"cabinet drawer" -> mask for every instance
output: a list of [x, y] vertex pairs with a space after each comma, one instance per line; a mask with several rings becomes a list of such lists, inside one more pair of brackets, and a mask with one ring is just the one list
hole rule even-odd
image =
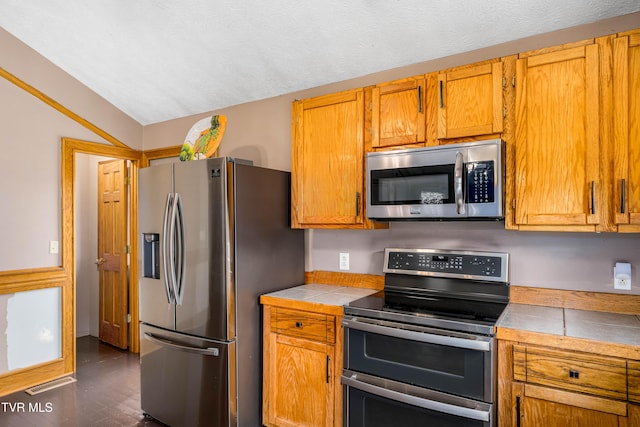
[[609, 357], [603, 357], [589, 354], [527, 346], [514, 345], [514, 380], [555, 387], [563, 389], [623, 400], [627, 400], [627, 375], [626, 360]]
[[332, 344], [335, 343], [335, 316], [279, 308], [274, 310], [271, 319], [271, 330], [276, 333], [328, 343]]

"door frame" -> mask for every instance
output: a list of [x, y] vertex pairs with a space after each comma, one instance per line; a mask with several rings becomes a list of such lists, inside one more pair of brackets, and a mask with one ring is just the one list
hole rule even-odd
[[130, 343], [129, 350], [135, 353], [139, 352], [139, 341], [138, 288], [137, 284], [138, 270], [137, 260], [138, 248], [138, 227], [137, 208], [138, 192], [137, 171], [142, 162], [143, 152], [127, 148], [114, 146], [62, 137], [61, 175], [62, 181], [62, 268], [69, 273], [62, 294], [62, 340], [63, 356], [69, 371], [76, 371], [76, 347], [75, 343], [76, 327], [76, 239], [75, 222], [76, 206], [75, 202], [76, 190], [76, 154], [81, 153], [127, 160], [131, 161], [130, 192], [130, 204], [128, 208], [128, 214], [130, 218], [129, 236], [130, 244], [130, 258], [129, 303], [131, 316], [130, 331]]
[[66, 372], [76, 371], [76, 346], [75, 342], [76, 326], [76, 267], [75, 263], [76, 245], [75, 217], [76, 209], [75, 202], [76, 154], [80, 153], [129, 160], [131, 161], [130, 180], [130, 203], [129, 207], [130, 225], [129, 235], [130, 245], [130, 259], [129, 302], [131, 318], [129, 342], [129, 352], [139, 353], [139, 322], [138, 283], [136, 279], [138, 275], [138, 169], [149, 165], [152, 160], [179, 156], [181, 145], [144, 151], [140, 151], [121, 146], [114, 146], [68, 138], [62, 138], [61, 176], [62, 212], [62, 269], [68, 273], [62, 294], [62, 351], [65, 362]]

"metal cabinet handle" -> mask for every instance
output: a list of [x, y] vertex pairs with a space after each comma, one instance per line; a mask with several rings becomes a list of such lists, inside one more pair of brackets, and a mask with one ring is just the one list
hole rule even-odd
[[360, 192], [356, 192], [356, 217], [360, 215]]
[[443, 82], [441, 79], [439, 82], [439, 92], [440, 108], [444, 108], [443, 93]]
[[626, 183], [625, 179], [621, 179], [621, 198], [620, 203], [621, 209], [621, 213], [624, 214], [626, 209], [625, 203], [626, 195]]
[[516, 398], [516, 427], [520, 427], [521, 425], [521, 419], [520, 421], [521, 415], [521, 398], [522, 397], [518, 396]]
[[595, 181], [591, 181], [591, 212], [589, 213], [594, 214], [595, 214]]
[[422, 113], [422, 89], [420, 85], [418, 85], [417, 89], [418, 107], [418, 112], [421, 113]]

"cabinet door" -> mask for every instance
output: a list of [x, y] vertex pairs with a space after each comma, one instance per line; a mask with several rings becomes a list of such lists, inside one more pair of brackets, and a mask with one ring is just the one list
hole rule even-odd
[[[614, 98], [614, 184], [613, 195], [615, 210], [615, 223], [620, 224], [630, 225], [635, 227], [628, 227], [629, 231], [640, 231], [640, 58], [640, 32], [635, 32], [614, 40], [614, 69], [613, 76]], [[620, 227], [620, 231], [624, 231], [624, 227]]]
[[627, 418], [627, 403], [577, 394], [547, 388], [524, 385], [525, 394], [516, 394], [514, 401], [514, 424], [523, 427], [538, 427], [542, 426], [549, 427], [618, 427], [624, 424]]
[[358, 89], [320, 97], [294, 102], [293, 107], [292, 186], [292, 227], [309, 228], [319, 226], [330, 226], [341, 227], [363, 223], [362, 206], [363, 182], [363, 134], [364, 118], [363, 89]]
[[333, 426], [334, 392], [333, 347], [322, 343], [272, 333], [270, 337], [271, 343], [269, 357], [271, 380], [268, 400], [271, 426]]
[[383, 84], [376, 85], [372, 90], [371, 114], [372, 112], [371, 125], [372, 148], [406, 145], [425, 142], [425, 80], [423, 76], [419, 78], [410, 78]]
[[443, 139], [499, 133], [503, 131], [502, 62], [493, 62], [458, 68], [449, 70], [438, 75], [439, 104], [438, 115], [438, 138]]
[[[516, 223], [525, 225], [584, 226], [600, 223], [603, 209], [599, 200], [603, 191], [599, 175], [599, 103], [598, 44], [590, 44], [522, 57], [516, 63], [516, 167], [515, 171], [516, 213]], [[593, 230], [594, 225], [576, 229]]]

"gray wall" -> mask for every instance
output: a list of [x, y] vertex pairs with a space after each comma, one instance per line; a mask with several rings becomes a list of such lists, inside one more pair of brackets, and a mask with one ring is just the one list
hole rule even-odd
[[[601, 292], [614, 292], [640, 294], [640, 234], [524, 232], [504, 230], [504, 222], [393, 222], [388, 230], [313, 230], [308, 232], [309, 255], [307, 261], [307, 270], [339, 271], [339, 252], [350, 252], [350, 272], [382, 275], [383, 253], [385, 247], [458, 249], [506, 252], [510, 254], [510, 280], [512, 285]], [[616, 262], [632, 262], [632, 291], [618, 291], [613, 289], [613, 267]]]

